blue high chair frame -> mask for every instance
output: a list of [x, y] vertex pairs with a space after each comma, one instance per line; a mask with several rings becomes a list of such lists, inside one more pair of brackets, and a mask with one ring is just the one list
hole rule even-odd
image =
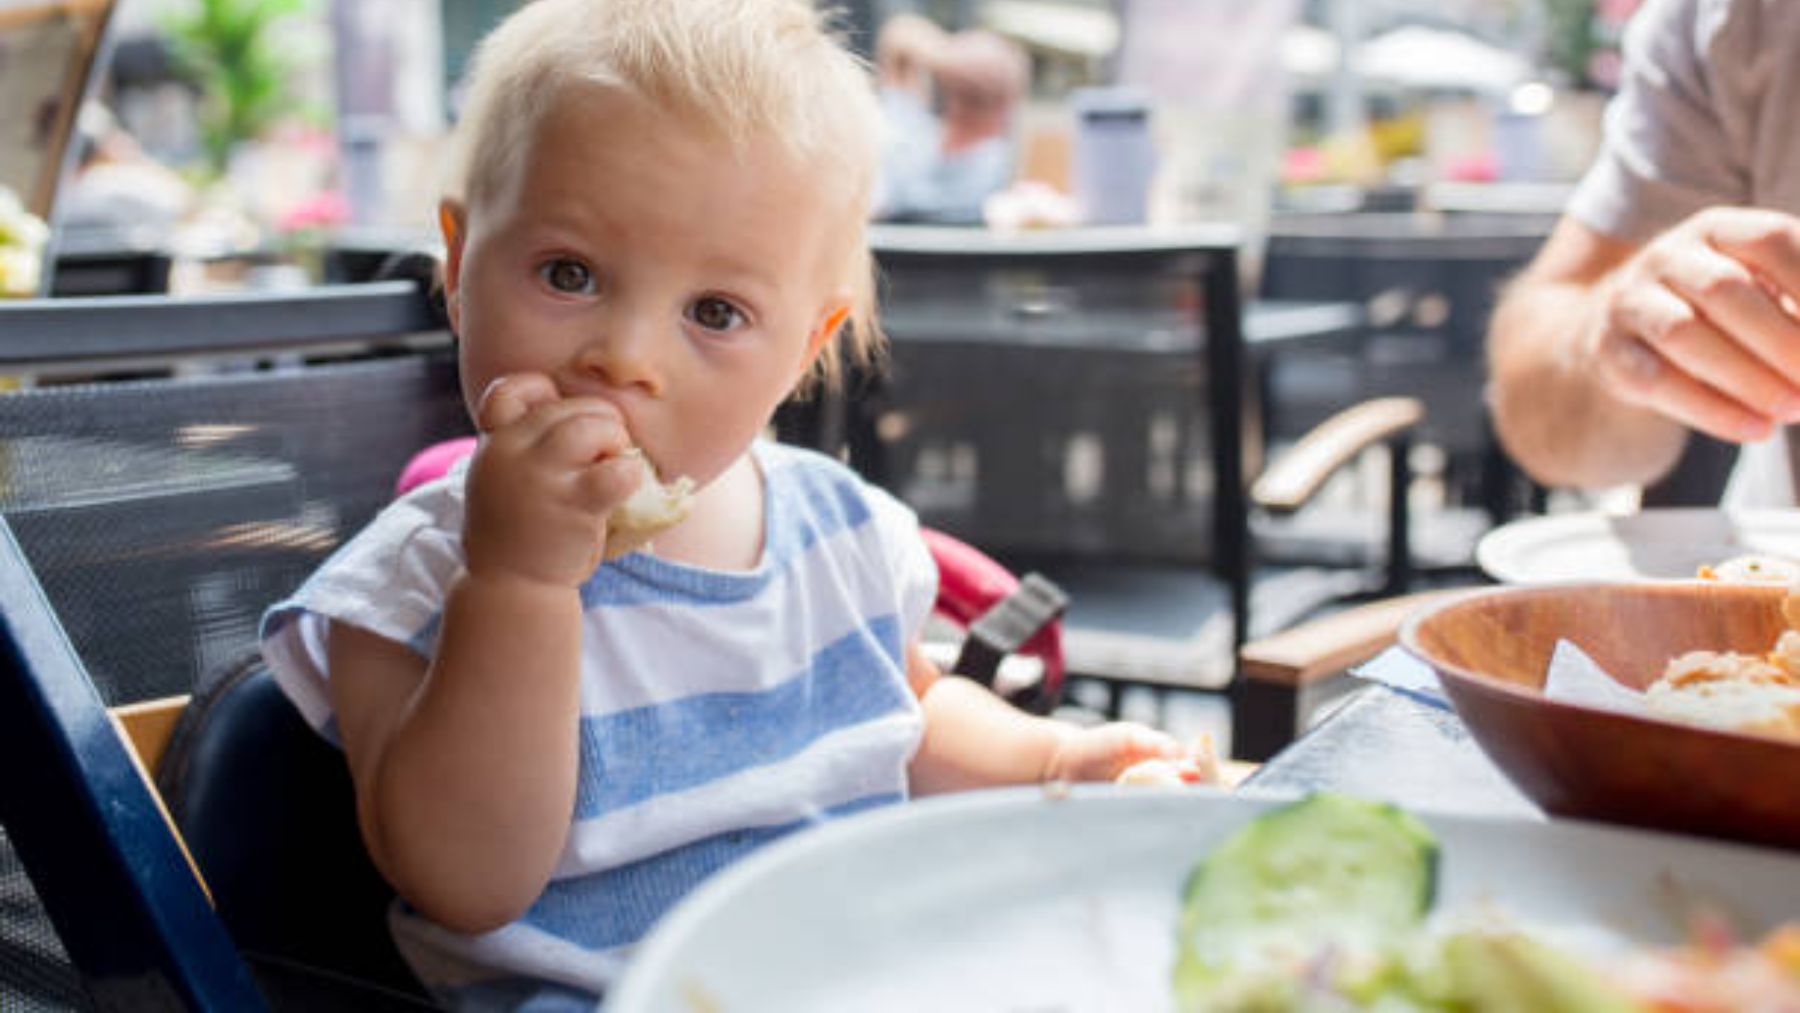
[[261, 996], [153, 794], [116, 730], [4, 520], [0, 520], [0, 760], [13, 775], [0, 798], [0, 817], [94, 1003], [104, 1009], [262, 1009]]

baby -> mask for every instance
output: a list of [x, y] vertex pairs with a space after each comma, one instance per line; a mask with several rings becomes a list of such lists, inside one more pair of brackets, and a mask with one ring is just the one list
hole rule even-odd
[[[1168, 736], [1124, 723], [1083, 729], [1019, 713], [967, 679], [939, 676], [916, 643], [935, 594], [936, 573], [909, 510], [827, 457], [759, 440], [775, 409], [802, 382], [833, 377], [841, 334], [855, 357], [875, 352], [871, 267], [864, 227], [879, 148], [877, 103], [864, 69], [833, 41], [806, 0], [534, 0], [500, 26], [478, 51], [459, 134], [460, 156], [439, 215], [448, 250], [445, 284], [466, 399], [482, 438], [468, 463], [400, 498], [266, 618], [263, 649], [286, 693], [347, 756], [367, 851], [401, 897], [392, 921], [402, 952], [437, 998], [454, 1007], [592, 1007], [653, 921], [705, 876], [787, 832], [920, 794], [994, 784], [1108, 779], [1143, 759], [1184, 755]], [[694, 484], [670, 506], [687, 511], [645, 551], [608, 552], [613, 521], [647, 477], [646, 462], [663, 482]]]

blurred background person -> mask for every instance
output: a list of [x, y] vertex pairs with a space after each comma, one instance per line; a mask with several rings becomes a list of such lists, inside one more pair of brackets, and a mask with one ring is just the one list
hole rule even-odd
[[882, 164], [875, 205], [878, 209], [886, 206], [889, 182], [916, 180], [925, 175], [936, 157], [939, 125], [933, 107], [932, 68], [948, 37], [946, 32], [928, 18], [912, 13], [899, 13], [883, 23], [874, 46], [875, 72], [886, 132]]
[[891, 163], [877, 215], [887, 219], [962, 224], [981, 222], [983, 201], [1011, 183], [1015, 162], [1014, 118], [1030, 83], [1030, 59], [1018, 45], [996, 33], [977, 29], [951, 34], [938, 49], [930, 69], [937, 114], [936, 142], [928, 159]]
[[80, 152], [75, 176], [59, 196], [59, 226], [68, 229], [113, 230], [147, 229], [158, 234], [167, 234], [194, 209], [197, 198], [193, 187], [178, 174], [147, 154], [134, 136], [123, 128], [109, 109], [97, 102], [87, 102], [80, 111], [77, 130]]

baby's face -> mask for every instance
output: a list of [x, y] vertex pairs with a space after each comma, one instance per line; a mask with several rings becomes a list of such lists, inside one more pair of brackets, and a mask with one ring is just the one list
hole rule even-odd
[[449, 282], [462, 357], [462, 382], [470, 405], [497, 376], [529, 371], [549, 375], [564, 396], [600, 396], [618, 405], [636, 441], [665, 476], [688, 475], [704, 484], [738, 457], [800, 378], [849, 297], [841, 288], [848, 201], [832, 199], [821, 181], [795, 169], [774, 143], [757, 142], [741, 153], [630, 96], [595, 89], [568, 96], [545, 115], [514, 190], [468, 210], [459, 255], [453, 250]]

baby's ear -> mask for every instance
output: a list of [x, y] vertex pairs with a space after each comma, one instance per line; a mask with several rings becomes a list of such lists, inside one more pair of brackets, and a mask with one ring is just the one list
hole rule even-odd
[[848, 320], [853, 307], [850, 298], [841, 295], [831, 300], [822, 308], [809, 337], [803, 365], [809, 369], [828, 345], [840, 332]]
[[445, 245], [446, 257], [443, 279], [444, 297], [452, 331], [460, 334], [460, 302], [461, 274], [466, 233], [466, 210], [460, 202], [447, 199], [439, 203], [438, 218]]

